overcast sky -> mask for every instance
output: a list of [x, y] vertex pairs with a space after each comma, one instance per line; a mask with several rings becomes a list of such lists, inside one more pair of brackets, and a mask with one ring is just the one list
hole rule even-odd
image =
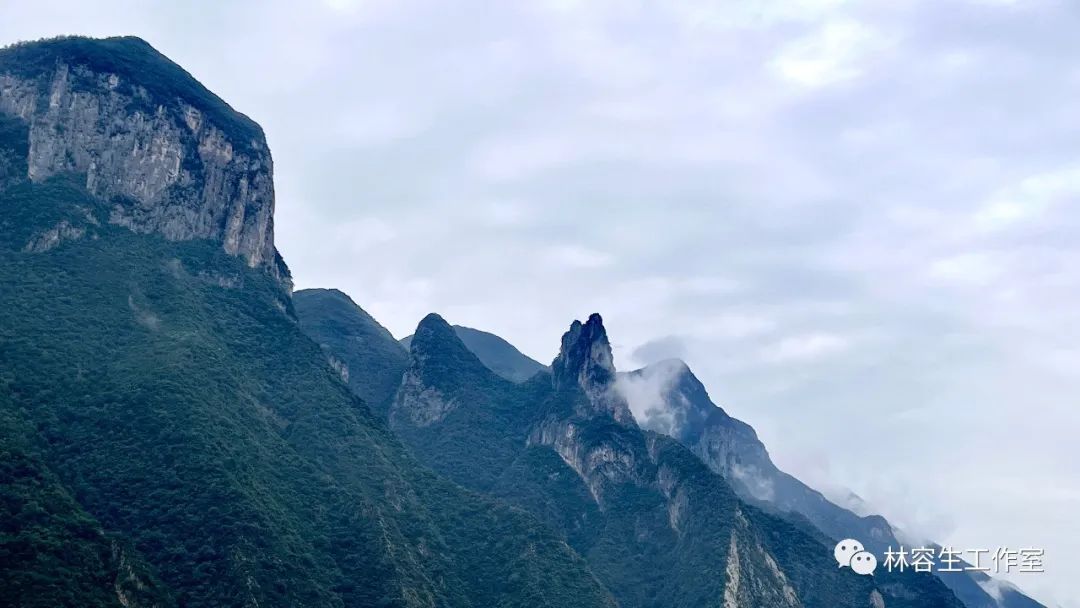
[[140, 35], [264, 127], [276, 161], [277, 241], [300, 287], [340, 287], [401, 338], [428, 312], [502, 335], [536, 359], [549, 362], [569, 321], [599, 310], [605, 318], [622, 370], [672, 355], [686, 360], [725, 409], [755, 426], [780, 466], [827, 491], [850, 487], [899, 526], [960, 548], [1045, 547], [1048, 573], [1012, 576], [1021, 587], [1049, 605], [1080, 606], [1074, 575], [1080, 566], [1080, 212], [1080, 5], [1068, 0], [664, 2], [441, 2], [328, 0], [324, 2], [193, 2], [1, 0], [0, 43], [68, 33]]

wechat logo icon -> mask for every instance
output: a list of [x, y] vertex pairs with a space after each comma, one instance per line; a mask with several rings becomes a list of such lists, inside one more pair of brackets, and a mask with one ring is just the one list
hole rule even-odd
[[859, 541], [852, 539], [847, 539], [839, 541], [834, 550], [834, 556], [838, 563], [840, 568], [849, 567], [856, 573], [862, 575], [869, 575], [873, 573], [877, 565], [877, 558], [872, 554], [864, 549], [864, 546]]

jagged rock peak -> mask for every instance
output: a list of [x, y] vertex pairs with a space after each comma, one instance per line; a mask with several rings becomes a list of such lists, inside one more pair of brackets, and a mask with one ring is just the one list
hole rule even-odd
[[219, 241], [226, 252], [243, 258], [252, 268], [263, 268], [291, 288], [288, 270], [274, 248], [273, 231], [274, 194], [272, 158], [259, 125], [226, 104], [185, 71], [141, 39], [133, 37], [104, 38], [66, 37], [12, 45], [0, 50], [0, 113], [23, 121], [28, 127], [28, 154], [25, 165], [15, 169], [35, 183], [62, 173], [83, 174], [88, 192], [112, 204], [110, 221], [138, 232], [159, 234], [171, 240], [210, 239]]
[[625, 399], [615, 391], [616, 372], [611, 348], [601, 316], [597, 313], [592, 313], [584, 325], [576, 319], [562, 338], [560, 353], [552, 363], [552, 379], [554, 388], [558, 391], [581, 389], [594, 409], [608, 412], [618, 421], [629, 424], [634, 424], [632, 415]]
[[611, 347], [601, 317], [598, 313], [593, 313], [584, 324], [577, 320], [573, 321], [568, 331], [563, 335], [560, 352], [552, 364], [553, 378], [556, 388], [579, 384], [583, 387], [611, 385], [615, 378], [615, 371]]

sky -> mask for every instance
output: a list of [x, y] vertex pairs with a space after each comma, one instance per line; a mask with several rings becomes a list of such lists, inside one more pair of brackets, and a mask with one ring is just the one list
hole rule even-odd
[[1049, 606], [1080, 607], [1074, 574], [1080, 557], [1080, 272], [1080, 5], [1066, 0], [820, 0], [681, 2], [542, 0], [523, 2], [371, 0], [191, 2], [0, 0], [0, 44], [61, 34], [140, 35], [265, 129], [274, 156], [277, 194], [276, 239], [299, 287], [338, 287], [401, 338], [432, 310], [453, 322], [498, 333], [538, 360], [550, 362], [570, 321], [602, 313], [622, 370], [670, 357], [684, 358], [725, 410], [755, 426], [779, 466], [834, 496], [852, 491], [911, 535], [963, 548], [1044, 548], [1047, 573], [1012, 575], [1011, 580]]

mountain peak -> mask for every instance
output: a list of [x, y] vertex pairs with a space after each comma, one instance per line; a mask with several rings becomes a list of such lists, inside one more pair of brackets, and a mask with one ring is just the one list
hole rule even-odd
[[450, 330], [451, 326], [447, 321], [437, 313], [432, 312], [427, 314], [418, 324], [418, 328], [427, 326], [436, 327], [444, 327]]
[[615, 391], [616, 374], [611, 347], [602, 318], [598, 313], [592, 313], [584, 324], [576, 319], [562, 338], [560, 353], [552, 363], [553, 385], [557, 391], [582, 389], [594, 410], [605, 411], [621, 422], [633, 424], [633, 418], [625, 399]]
[[[454, 324], [452, 327], [457, 336], [474, 355], [489, 369], [503, 378], [516, 383], [525, 382], [547, 367], [524, 354], [513, 345], [495, 334], [472, 328]], [[408, 350], [414, 337], [410, 335], [401, 340], [401, 344]]]
[[429, 313], [419, 323], [410, 344], [410, 352], [422, 352], [435, 343], [452, 345], [460, 342], [450, 324], [442, 317], [436, 313]]
[[568, 331], [563, 335], [560, 352], [552, 365], [555, 387], [560, 388], [566, 386], [580, 385], [584, 388], [588, 386], [608, 386], [614, 381], [615, 371], [611, 347], [600, 315], [594, 312], [583, 325], [578, 319], [573, 321]]
[[262, 268], [291, 291], [289, 272], [274, 246], [273, 227], [274, 197], [272, 159], [261, 128], [201, 84], [191, 74], [137, 37], [104, 38], [63, 37], [16, 44], [0, 49], [0, 116], [23, 125], [20, 146], [28, 152], [0, 170], [37, 184], [64, 174], [79, 176], [89, 194], [111, 205], [109, 222], [142, 233], [156, 233], [171, 241], [207, 239], [219, 242], [226, 253], [243, 258], [251, 268]]
[[239, 147], [266, 147], [261, 127], [247, 116], [236, 111], [223, 100], [204, 86], [189, 72], [171, 60], [142, 38], [135, 36], [96, 38], [81, 36], [62, 36], [34, 41], [19, 42], [0, 49], [0, 72], [22, 77], [37, 78], [44, 74], [51, 74], [61, 65], [65, 70], [77, 68], [81, 81], [72, 80], [68, 84], [82, 90], [92, 89], [94, 76], [103, 75], [116, 77], [106, 83], [111, 91], [123, 93], [130, 87], [141, 87], [140, 98], [169, 108], [181, 103], [188, 104], [207, 116], [207, 120], [231, 135], [232, 143]]
[[488, 370], [472, 351], [466, 346], [452, 326], [442, 317], [435, 313], [430, 313], [421, 320], [409, 342], [409, 349], [415, 370], [425, 370], [425, 375], [435, 375], [427, 381], [440, 380], [442, 375], [438, 370], [455, 370], [452, 375], [461, 376], [463, 372], [489, 374]]
[[676, 372], [680, 374], [687, 374], [694, 376], [687, 363], [683, 360], [679, 358], [667, 358], [649, 364], [638, 370], [642, 372], [663, 370], [669, 372]]
[[694, 440], [702, 431], [707, 421], [714, 419], [728, 419], [727, 413], [712, 402], [704, 386], [683, 360], [675, 358], [655, 362], [637, 370], [619, 375], [616, 389], [628, 402], [638, 424], [645, 428], [671, 436], [682, 441]]
[[410, 362], [401, 379], [390, 413], [391, 425], [414, 427], [425, 427], [440, 422], [464, 404], [472, 404], [472, 399], [467, 396], [491, 382], [500, 382], [499, 377], [489, 370], [466, 346], [458, 336], [451, 325], [438, 314], [430, 313], [422, 319], [410, 341]]

